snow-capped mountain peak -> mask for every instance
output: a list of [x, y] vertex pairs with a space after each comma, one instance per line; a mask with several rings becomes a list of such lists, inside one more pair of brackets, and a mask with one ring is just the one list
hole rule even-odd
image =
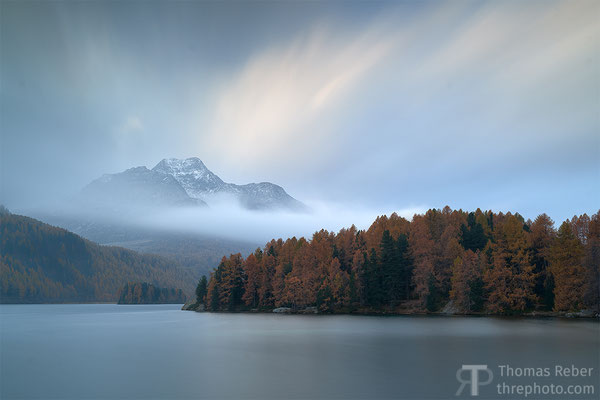
[[111, 207], [120, 206], [186, 206], [207, 205], [202, 201], [191, 197], [173, 176], [156, 172], [148, 169], [143, 166], [128, 169], [120, 173], [112, 174], [106, 174], [87, 185], [81, 192], [81, 200], [87, 204], [97, 207], [107, 206]]
[[150, 170], [143, 166], [131, 168], [121, 173], [105, 175], [89, 184], [83, 191], [87, 202], [127, 204], [137, 204], [145, 202], [150, 204], [176, 206], [216, 204], [223, 201], [227, 198], [235, 200], [244, 208], [268, 210], [273, 209], [285, 209], [293, 211], [301, 211], [307, 209], [304, 205], [286, 193], [282, 187], [269, 182], [253, 183], [239, 185], [225, 182], [207, 168], [199, 158], [194, 157], [185, 159], [167, 158], [160, 161], [155, 167]]
[[153, 169], [153, 171], [169, 175], [176, 179], [190, 197], [203, 200], [210, 204], [215, 195], [227, 195], [236, 198], [244, 207], [252, 209], [260, 209], [283, 208], [297, 210], [305, 208], [303, 204], [288, 195], [282, 187], [268, 182], [254, 183], [239, 185], [225, 182], [207, 168], [203, 162], [197, 157], [183, 159], [170, 158], [161, 160]]
[[194, 157], [181, 160], [176, 158], [162, 159], [153, 169], [153, 171], [169, 175], [176, 179], [186, 191], [190, 197], [202, 199], [209, 194], [218, 192], [224, 189], [225, 183], [219, 177], [209, 170], [199, 158]]

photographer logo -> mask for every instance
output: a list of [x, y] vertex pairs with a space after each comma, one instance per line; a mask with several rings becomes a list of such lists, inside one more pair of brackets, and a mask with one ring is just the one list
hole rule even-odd
[[[470, 385], [470, 392], [471, 396], [479, 396], [479, 386], [489, 385], [493, 379], [493, 372], [485, 365], [462, 365], [462, 367], [457, 370], [456, 377], [461, 384], [456, 393], [455, 396], [460, 396], [464, 390], [465, 386]], [[486, 380], [484, 381], [480, 380], [480, 372], [487, 374]]]

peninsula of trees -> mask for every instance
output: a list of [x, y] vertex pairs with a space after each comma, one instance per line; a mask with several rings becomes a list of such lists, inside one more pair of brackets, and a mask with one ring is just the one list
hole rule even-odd
[[119, 297], [118, 304], [182, 304], [186, 302], [186, 297], [184, 293], [181, 289], [167, 288], [161, 288], [145, 282], [142, 283], [138, 282], [136, 283], [127, 283], [122, 289]]
[[450, 309], [455, 313], [519, 314], [531, 312], [574, 312], [586, 309], [598, 313], [600, 309], [600, 214], [575, 216], [556, 229], [551, 218], [544, 213], [531, 222], [516, 214], [485, 211], [465, 212], [447, 207], [442, 210], [432, 209], [410, 221], [396, 215], [378, 217], [367, 230], [359, 230], [354, 226], [334, 233], [323, 230], [315, 233], [311, 239], [299, 238], [273, 240], [244, 259], [239, 253], [223, 259], [207, 280], [202, 278], [196, 291], [198, 308], [213, 311], [266, 311], [278, 307], [286, 307], [298, 311], [315, 308], [322, 312], [366, 312], [404, 313], [437, 312]]

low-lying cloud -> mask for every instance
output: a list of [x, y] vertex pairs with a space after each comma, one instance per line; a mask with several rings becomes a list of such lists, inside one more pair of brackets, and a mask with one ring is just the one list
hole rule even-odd
[[324, 229], [336, 232], [343, 228], [347, 228], [354, 224], [359, 229], [367, 229], [378, 215], [395, 213], [410, 220], [415, 213], [421, 213], [425, 211], [426, 207], [417, 207], [400, 210], [378, 210], [363, 208], [358, 209], [340, 205], [321, 203], [309, 203], [310, 211], [305, 213], [298, 213], [282, 211], [260, 211], [244, 209], [232, 203], [213, 205], [207, 208], [173, 208], [150, 212], [133, 214], [128, 224], [146, 229], [178, 233], [197, 234], [205, 236], [212, 236], [263, 244], [272, 239], [285, 239], [292, 236], [310, 238], [314, 232]]

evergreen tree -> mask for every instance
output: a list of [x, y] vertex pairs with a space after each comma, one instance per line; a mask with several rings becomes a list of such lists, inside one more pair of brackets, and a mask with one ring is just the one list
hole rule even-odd
[[385, 230], [382, 235], [380, 246], [380, 251], [379, 266], [382, 277], [382, 302], [386, 304], [396, 304], [400, 298], [402, 286], [402, 272], [400, 262], [400, 258], [397, 246], [389, 231], [390, 230]]
[[545, 214], [540, 214], [531, 225], [530, 230], [529, 239], [532, 252], [532, 261], [534, 265], [535, 283], [535, 294], [542, 302], [541, 306], [547, 310], [552, 310], [554, 306], [554, 297], [553, 293], [554, 285], [554, 281], [548, 269], [550, 253], [550, 249], [556, 235], [554, 227], [554, 222], [550, 217]]
[[209, 310], [214, 311], [220, 311], [221, 307], [219, 288], [220, 280], [220, 272], [217, 268], [211, 275], [208, 286], [207, 292], [208, 306]]
[[205, 275], [203, 275], [199, 281], [198, 285], [197, 285], [195, 293], [196, 293], [196, 303], [199, 304], [205, 304], [205, 300], [207, 292], [207, 279]]
[[365, 290], [366, 304], [369, 306], [373, 306], [378, 307], [382, 305], [384, 300], [383, 277], [376, 251], [373, 247], [370, 252], [370, 256], [367, 263], [365, 265]]
[[413, 265], [413, 261], [409, 251], [409, 242], [406, 234], [400, 234], [396, 242], [396, 247], [399, 260], [399, 272], [398, 293], [395, 300], [408, 300], [410, 296], [410, 285], [412, 277]]
[[468, 215], [467, 220], [467, 224], [461, 224], [461, 236], [460, 243], [465, 250], [470, 250], [474, 252], [478, 250], [482, 250], [485, 246], [488, 240], [484, 232], [483, 226], [479, 223], [476, 220], [475, 214], [471, 212]]
[[434, 275], [430, 273], [428, 280], [428, 291], [426, 299], [426, 307], [427, 311], [432, 312], [436, 311], [439, 307], [438, 302], [438, 296], [436, 283]]

